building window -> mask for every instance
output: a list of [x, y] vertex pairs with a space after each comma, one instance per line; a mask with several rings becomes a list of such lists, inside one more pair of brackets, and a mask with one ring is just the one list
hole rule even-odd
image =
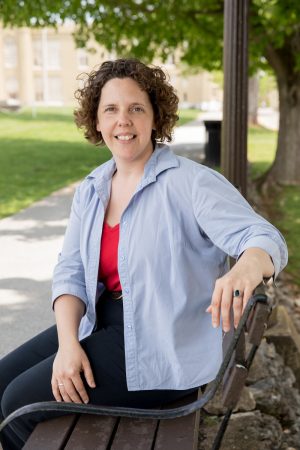
[[16, 77], [11, 77], [6, 80], [6, 87], [7, 95], [8, 99], [13, 100], [17, 100], [19, 97], [19, 86], [18, 81]]
[[58, 40], [50, 39], [47, 42], [47, 65], [48, 69], [58, 69], [61, 67], [60, 54], [60, 43]]
[[42, 44], [41, 40], [39, 40], [35, 39], [34, 41], [33, 39], [33, 64], [35, 68], [41, 68], [43, 64], [43, 59]]
[[44, 100], [44, 94], [43, 81], [42, 77], [35, 77], [34, 81], [35, 99], [36, 102], [43, 102]]
[[77, 49], [77, 55], [78, 67], [80, 68], [84, 68], [88, 67], [88, 55], [85, 49], [79, 48], [81, 49]]
[[54, 104], [61, 104], [63, 99], [62, 90], [62, 83], [60, 77], [54, 76], [46, 76], [46, 78], [41, 77], [37, 76], [39, 77], [35, 77], [34, 88], [35, 86], [35, 100], [37, 103]]
[[45, 40], [37, 39], [33, 40], [33, 63], [35, 68], [42, 68], [43, 66], [51, 70], [53, 69], [56, 70], [60, 68], [60, 44], [58, 40], [51, 39], [47, 40], [47, 37]]
[[17, 65], [18, 52], [17, 51], [17, 45], [13, 37], [6, 37], [4, 41], [4, 64], [5, 68], [15, 68]]
[[62, 87], [61, 78], [59, 77], [49, 77], [48, 80], [48, 98], [49, 102], [54, 103], [61, 103], [62, 101]]

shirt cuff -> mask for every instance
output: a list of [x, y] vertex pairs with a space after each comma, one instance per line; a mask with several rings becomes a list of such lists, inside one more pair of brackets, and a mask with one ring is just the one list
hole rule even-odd
[[264, 250], [271, 257], [274, 268], [274, 275], [269, 278], [265, 278], [264, 280], [266, 284], [272, 284], [272, 280], [274, 282], [279, 273], [281, 269], [281, 258], [280, 249], [277, 243], [273, 240], [264, 236], [258, 236], [250, 239], [243, 245], [242, 250], [240, 253], [241, 255], [246, 249], [255, 247]]

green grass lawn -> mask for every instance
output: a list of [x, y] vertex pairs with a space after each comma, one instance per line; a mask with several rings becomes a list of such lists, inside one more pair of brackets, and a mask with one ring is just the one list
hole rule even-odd
[[[84, 177], [95, 167], [110, 158], [110, 152], [105, 148], [97, 148], [84, 141], [83, 134], [74, 126], [71, 108], [53, 108], [43, 109], [39, 108], [36, 112], [27, 110], [17, 113], [0, 113], [0, 218], [13, 214], [54, 191]], [[299, 187], [288, 187], [283, 189], [276, 203], [276, 212], [273, 221], [285, 235], [290, 248], [290, 260], [288, 271], [297, 278], [297, 267], [300, 267], [300, 239], [298, 231], [299, 225]], [[251, 164], [251, 177], [254, 178], [265, 172], [274, 159], [277, 133], [258, 127], [249, 129], [248, 144], [248, 158]], [[182, 110], [178, 126], [195, 119], [200, 112], [196, 110]]]
[[177, 123], [178, 126], [184, 125], [186, 123], [192, 121], [196, 119], [200, 112], [200, 110], [192, 109], [183, 109], [185, 110], [180, 110], [179, 114], [179, 120]]
[[0, 113], [0, 165], [1, 169], [0, 186], [0, 217], [8, 216], [26, 207], [36, 200], [40, 199], [54, 191], [83, 177], [96, 166], [109, 158], [109, 151], [104, 148], [97, 148], [88, 144], [73, 123], [71, 109], [54, 109], [48, 110], [38, 110], [36, 117], [32, 117], [31, 111], [26, 111], [19, 113]]
[[276, 148], [277, 132], [269, 130], [259, 127], [250, 127], [248, 135], [248, 159], [250, 163], [250, 174], [253, 179], [260, 175], [264, 173], [270, 166], [274, 159], [275, 155]]

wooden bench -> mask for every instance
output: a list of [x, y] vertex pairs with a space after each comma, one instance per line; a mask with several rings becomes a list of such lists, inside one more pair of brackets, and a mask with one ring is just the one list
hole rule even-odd
[[[200, 413], [198, 411], [182, 418], [170, 420], [144, 419], [136, 418], [87, 415], [70, 415], [40, 423], [32, 434], [24, 447], [24, 450], [56, 450], [60, 449], [73, 450], [156, 450], [160, 449], [167, 450], [181, 450], [186, 449], [197, 450]], [[184, 400], [191, 402], [197, 400], [197, 392]], [[171, 407], [183, 405], [178, 402]]]
[[[260, 344], [272, 307], [266, 296], [261, 293], [250, 298], [239, 325], [230, 342], [222, 364], [216, 378], [207, 388], [203, 394], [200, 390], [176, 404], [168, 405], [159, 410], [136, 410], [132, 408], [119, 408], [49, 402], [44, 402], [26, 406], [11, 414], [0, 426], [0, 430], [10, 421], [23, 414], [36, 411], [62, 411], [66, 414], [76, 412], [76, 414], [70, 414], [43, 422], [37, 426], [24, 447], [25, 450], [142, 450], [196, 450], [198, 446], [198, 435], [201, 409], [213, 398], [222, 382], [223, 386], [223, 405], [227, 410], [214, 441], [212, 450], [218, 450], [232, 412], [236, 405], [246, 381], [247, 375], [257, 349]], [[250, 345], [246, 354], [245, 335]]]

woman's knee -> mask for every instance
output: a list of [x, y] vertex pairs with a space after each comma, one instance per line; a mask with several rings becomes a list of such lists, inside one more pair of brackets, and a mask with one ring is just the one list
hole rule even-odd
[[1, 402], [1, 407], [4, 417], [20, 407], [37, 402], [44, 401], [55, 400], [52, 393], [51, 382], [52, 368], [54, 356], [53, 355], [19, 375], [8, 385], [3, 394]]
[[4, 392], [9, 384], [21, 374], [25, 372], [39, 363], [45, 360], [57, 351], [57, 331], [54, 325], [38, 335], [34, 337], [0, 359], [0, 402]]
[[18, 409], [20, 401], [18, 385], [15, 389], [15, 381], [12, 381], [6, 388], [3, 393], [1, 401], [1, 409], [3, 417], [7, 417], [10, 414], [17, 409]]
[[13, 353], [7, 355], [0, 360], [0, 375], [1, 373], [0, 382], [0, 399], [2, 399], [3, 394], [7, 387], [10, 383], [16, 376], [18, 373], [18, 362], [16, 357], [15, 359]]

